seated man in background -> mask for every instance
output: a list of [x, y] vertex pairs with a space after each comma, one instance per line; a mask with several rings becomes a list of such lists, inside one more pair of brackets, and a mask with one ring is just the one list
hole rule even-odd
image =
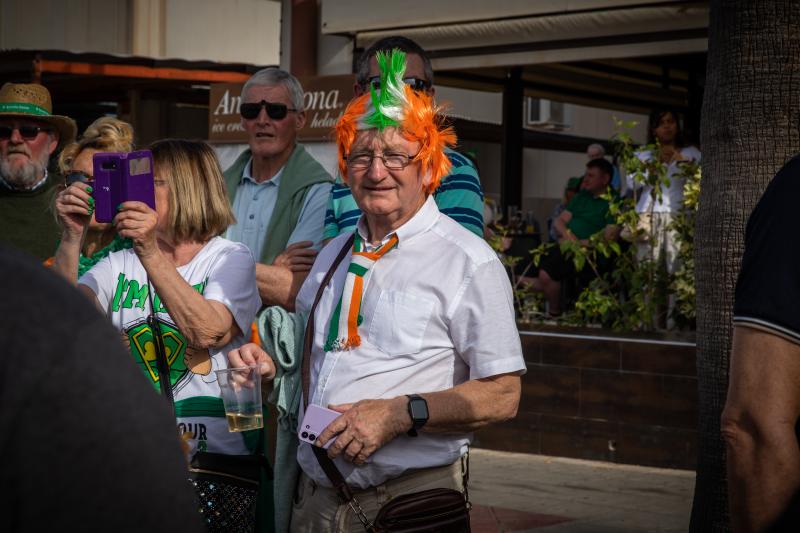
[[[606, 151], [603, 145], [598, 143], [593, 143], [588, 146], [586, 152], [587, 161], [591, 161], [597, 159], [606, 159]], [[616, 191], [620, 191], [621, 179], [618, 169], [612, 163], [612, 169], [613, 171], [610, 183], [611, 188]]]
[[[606, 239], [613, 240], [619, 236], [619, 230], [609, 212], [608, 201], [601, 197], [607, 190], [613, 173], [613, 166], [606, 160], [601, 158], [589, 161], [581, 185], [581, 190], [577, 193], [564, 210], [552, 223], [559, 243], [566, 240], [577, 241], [587, 246], [590, 236], [602, 231]], [[566, 260], [558, 246], [553, 246], [541, 260], [538, 277], [533, 280], [532, 286], [535, 291], [543, 292], [548, 304], [548, 311], [551, 316], [561, 315], [561, 282], [568, 278], [580, 277], [580, 273], [576, 273], [572, 261]]]
[[[483, 205], [484, 197], [477, 169], [469, 158], [447, 147], [444, 151], [451, 163], [451, 169], [447, 176], [443, 177], [439, 185], [432, 195], [441, 212], [447, 215], [478, 236], [484, 237]], [[396, 49], [407, 53], [407, 68], [403, 82], [415, 90], [432, 97], [435, 93], [431, 63], [424, 50], [412, 40], [399, 36], [394, 36], [379, 40], [363, 53], [359, 60], [354, 91], [356, 97], [369, 92], [370, 86], [378, 83], [380, 71], [375, 57], [378, 52], [388, 53]], [[348, 186], [337, 179], [332, 189], [327, 208], [323, 238], [325, 242], [342, 233], [354, 231], [361, 212], [356, 203]]]

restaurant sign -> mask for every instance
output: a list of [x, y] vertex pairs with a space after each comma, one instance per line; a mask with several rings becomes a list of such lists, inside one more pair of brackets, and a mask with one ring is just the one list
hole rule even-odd
[[[306, 124], [298, 133], [299, 140], [310, 141], [325, 141], [332, 140], [332, 129], [352, 96], [353, 75], [330, 76], [301, 78], [299, 80], [304, 89], [304, 105], [306, 112]], [[239, 112], [241, 90], [243, 85], [238, 83], [211, 84], [209, 106], [209, 127], [208, 136], [209, 140], [217, 142], [242, 143], [247, 142], [247, 135], [241, 124]]]

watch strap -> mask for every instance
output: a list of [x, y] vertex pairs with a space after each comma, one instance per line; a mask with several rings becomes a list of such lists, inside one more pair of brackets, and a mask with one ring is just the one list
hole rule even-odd
[[428, 419], [427, 417], [423, 420], [415, 418], [412, 408], [412, 402], [416, 401], [420, 401], [424, 403], [427, 411], [427, 402], [424, 398], [419, 395], [415, 394], [406, 395], [409, 399], [408, 406], [408, 412], [410, 417], [412, 421], [412, 426], [407, 433], [408, 436], [413, 437], [418, 437], [418, 429], [422, 428], [426, 423]]

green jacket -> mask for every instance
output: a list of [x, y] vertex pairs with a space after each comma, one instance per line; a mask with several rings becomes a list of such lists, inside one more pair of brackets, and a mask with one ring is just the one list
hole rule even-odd
[[[296, 144], [292, 154], [283, 168], [276, 203], [264, 238], [265, 242], [261, 257], [256, 259], [261, 263], [270, 264], [286, 247], [290, 236], [296, 226], [309, 189], [314, 185], [327, 182], [333, 183], [333, 179], [328, 173], [305, 149], [301, 144]], [[230, 201], [233, 206], [239, 184], [246, 166], [252, 157], [251, 151], [247, 149], [239, 156], [231, 167], [224, 172], [225, 179]]]

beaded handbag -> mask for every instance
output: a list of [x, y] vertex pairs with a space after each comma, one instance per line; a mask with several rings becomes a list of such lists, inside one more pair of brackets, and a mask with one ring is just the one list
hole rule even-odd
[[[250, 533], [256, 530], [256, 514], [262, 471], [271, 479], [271, 470], [265, 457], [259, 453], [252, 455], [229, 455], [198, 451], [192, 459], [189, 468], [189, 480], [195, 489], [198, 500], [198, 509], [203, 518], [209, 533]], [[159, 376], [169, 376], [169, 369], [160, 326], [152, 312], [152, 298], [151, 300], [151, 313], [147, 320], [153, 335]], [[174, 398], [168, 379], [159, 379], [161, 391], [174, 410]], [[259, 437], [258, 451], [263, 447], [263, 432]], [[148, 290], [148, 295], [152, 295], [152, 290]]]

